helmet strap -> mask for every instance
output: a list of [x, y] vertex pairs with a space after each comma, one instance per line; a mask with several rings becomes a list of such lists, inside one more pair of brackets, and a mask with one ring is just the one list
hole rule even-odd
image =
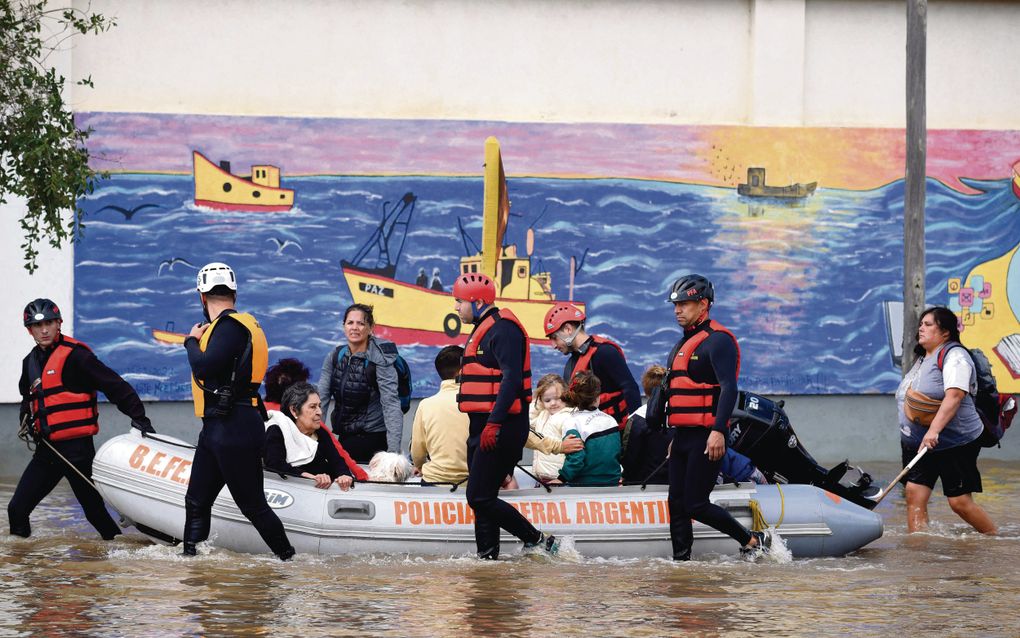
[[473, 320], [476, 321], [487, 311], [491, 304], [486, 304], [481, 301], [471, 302]]
[[[583, 323], [579, 323], [577, 328], [575, 328], [573, 332], [568, 339], [561, 336], [561, 339], [569, 350], [574, 350], [575, 348], [574, 344], [578, 335], [581, 331], [583, 327]], [[560, 329], [561, 335], [562, 335], [563, 328], [567, 326], [565, 325]]]

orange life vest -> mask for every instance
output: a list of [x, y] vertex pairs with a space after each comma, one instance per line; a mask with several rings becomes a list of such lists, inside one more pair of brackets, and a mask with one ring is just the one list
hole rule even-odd
[[59, 441], [96, 435], [99, 430], [97, 396], [95, 391], [87, 392], [72, 392], [66, 389], [63, 383], [63, 373], [68, 358], [75, 348], [84, 348], [91, 351], [87, 345], [64, 335], [54, 348], [43, 367], [41, 378], [41, 382], [33, 393], [32, 402], [35, 432], [45, 435], [50, 441]]
[[459, 377], [460, 387], [457, 398], [460, 411], [466, 413], [489, 413], [494, 407], [503, 377], [500, 368], [490, 368], [480, 363], [478, 355], [478, 347], [485, 335], [498, 320], [509, 320], [519, 327], [523, 335], [524, 353], [524, 362], [522, 374], [522, 386], [517, 397], [508, 410], [508, 414], [518, 414], [526, 412], [532, 396], [531, 389], [530, 351], [527, 332], [522, 324], [511, 310], [497, 308], [496, 312], [488, 314], [476, 327], [468, 339], [462, 359], [462, 364]]
[[[599, 395], [599, 409], [614, 418], [622, 429], [625, 426], [630, 409], [626, 404], [622, 390], [611, 392], [604, 392]], [[571, 375], [572, 378], [580, 373], [590, 369], [591, 361], [597, 349], [603, 345], [609, 345], [615, 348], [624, 356], [622, 348], [616, 343], [603, 337], [591, 335], [592, 343], [576, 362]]]
[[737, 373], [739, 377], [740, 357], [739, 346], [735, 337], [730, 331], [714, 320], [708, 320], [699, 326], [695, 334], [682, 344], [670, 363], [668, 400], [666, 408], [667, 424], [672, 427], [701, 426], [710, 428], [714, 425], [720, 386], [716, 384], [693, 382], [688, 373], [689, 362], [702, 343], [714, 332], [722, 332], [732, 338], [737, 349]]

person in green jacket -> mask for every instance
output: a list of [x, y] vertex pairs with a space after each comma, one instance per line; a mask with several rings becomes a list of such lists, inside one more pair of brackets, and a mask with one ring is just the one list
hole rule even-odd
[[621, 438], [618, 424], [614, 418], [598, 409], [601, 386], [600, 380], [588, 370], [575, 376], [562, 398], [565, 403], [573, 408], [568, 421], [563, 425], [565, 438], [572, 435], [578, 437], [584, 444], [583, 449], [567, 456], [558, 478], [565, 483], [581, 486], [609, 486], [618, 485], [621, 479]]

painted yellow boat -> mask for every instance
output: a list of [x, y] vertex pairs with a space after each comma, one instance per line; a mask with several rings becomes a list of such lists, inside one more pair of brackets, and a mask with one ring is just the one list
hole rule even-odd
[[1017, 161], [1013, 166], [1012, 188], [1015, 195], [1020, 199], [1020, 161]]
[[231, 174], [229, 162], [221, 162], [219, 167], [198, 151], [193, 151], [194, 189], [194, 204], [218, 210], [256, 212], [277, 212], [290, 210], [294, 203], [294, 190], [280, 187], [280, 168], [270, 165], [253, 165], [250, 179]]
[[155, 340], [162, 343], [177, 345], [182, 345], [187, 336], [186, 334], [178, 333], [166, 330], [152, 329], [152, 335]]
[[[529, 232], [528, 255], [520, 257], [516, 245], [503, 245], [510, 207], [499, 143], [493, 136], [486, 140], [483, 206], [483, 227], [481, 251], [460, 259], [460, 273], [481, 272], [491, 276], [497, 287], [497, 306], [511, 309], [523, 323], [533, 343], [548, 343], [542, 325], [546, 313], [556, 301], [551, 289], [551, 275], [547, 272], [532, 273], [530, 256], [533, 246], [533, 236]], [[454, 300], [450, 292], [438, 291], [395, 279], [396, 263], [388, 263], [376, 268], [363, 267], [356, 258], [354, 263], [343, 261], [342, 267], [345, 279], [355, 302], [374, 305], [377, 321], [376, 334], [403, 344], [441, 345], [464, 342], [472, 327], [462, 323], [454, 310]], [[385, 232], [381, 228], [366, 245], [385, 244], [394, 225], [410, 223], [384, 220]], [[574, 302], [583, 309], [584, 304]]]

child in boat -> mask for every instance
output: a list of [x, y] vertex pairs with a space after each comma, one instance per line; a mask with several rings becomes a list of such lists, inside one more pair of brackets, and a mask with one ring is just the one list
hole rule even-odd
[[597, 408], [602, 386], [598, 378], [588, 370], [575, 376], [562, 398], [565, 403], [575, 409], [568, 412], [569, 419], [564, 426], [568, 435], [572, 434], [580, 438], [584, 445], [581, 451], [567, 456], [559, 474], [560, 480], [568, 484], [590, 486], [614, 486], [619, 484], [621, 479], [620, 457], [621, 453], [621, 438], [618, 424], [612, 417]]
[[[567, 416], [563, 409], [562, 395], [566, 392], [566, 384], [559, 374], [547, 374], [539, 379], [535, 394], [537, 400], [532, 403], [530, 417], [530, 430], [527, 447], [534, 449], [533, 471], [539, 479], [545, 482], [556, 481], [565, 459], [563, 444], [569, 445], [570, 451], [576, 451], [573, 444], [580, 443], [575, 439], [570, 442], [564, 441], [564, 430], [563, 425]], [[580, 449], [581, 445], [577, 444], [575, 448]]]

